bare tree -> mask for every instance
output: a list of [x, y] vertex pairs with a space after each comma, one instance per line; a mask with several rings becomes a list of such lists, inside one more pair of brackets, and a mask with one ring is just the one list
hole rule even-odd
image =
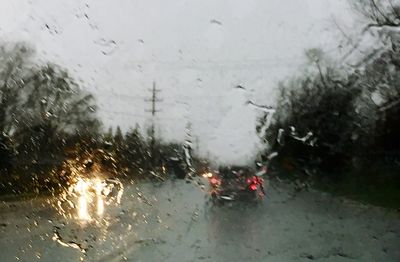
[[353, 3], [355, 9], [370, 21], [365, 28], [366, 30], [372, 27], [376, 27], [380, 28], [387, 27], [391, 27], [396, 28], [400, 26], [400, 1], [396, 0], [358, 0]]

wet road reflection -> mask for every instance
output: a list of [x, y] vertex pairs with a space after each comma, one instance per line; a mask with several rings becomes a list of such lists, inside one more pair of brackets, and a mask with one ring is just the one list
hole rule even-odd
[[95, 221], [100, 222], [104, 214], [106, 206], [113, 205], [117, 206], [121, 204], [121, 200], [124, 190], [123, 184], [118, 179], [101, 179], [97, 177], [89, 179], [78, 177], [69, 187], [67, 190], [60, 195], [57, 206], [58, 208], [58, 212], [65, 217], [77, 219], [83, 224], [87, 222]]
[[[307, 261], [310, 257], [324, 261], [355, 261], [398, 261], [400, 254], [398, 247], [400, 228], [398, 215], [372, 207], [367, 208], [356, 203], [344, 203], [316, 192], [300, 194], [295, 198], [290, 197], [290, 189], [283, 186], [269, 191], [267, 200], [261, 205], [252, 205], [246, 202], [220, 206], [210, 203], [207, 190], [198, 185], [196, 180], [189, 184], [182, 181], [167, 181], [158, 185], [143, 183], [128, 185], [123, 188], [117, 181], [96, 179], [90, 180], [81, 179], [72, 184], [65, 197], [61, 197], [55, 201], [20, 202], [13, 207], [2, 206], [1, 221], [13, 221], [0, 229], [0, 246], [3, 261], [13, 261], [17, 258], [24, 261], [131, 261]], [[56, 210], [47, 203], [55, 203]], [[40, 260], [34, 254], [40, 253]], [[29, 223], [35, 218], [35, 224]]]

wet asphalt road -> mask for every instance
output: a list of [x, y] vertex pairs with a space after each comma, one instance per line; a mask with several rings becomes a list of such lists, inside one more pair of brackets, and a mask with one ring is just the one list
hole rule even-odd
[[222, 206], [210, 204], [206, 189], [199, 186], [204, 181], [200, 180], [190, 183], [183, 181], [169, 181], [156, 185], [145, 183], [126, 185], [120, 205], [111, 204], [105, 207], [104, 215], [85, 222], [74, 219], [67, 219], [58, 214], [52, 205], [55, 199], [39, 199], [23, 202], [10, 202], [0, 203], [0, 261], [222, 261], [396, 261], [400, 261], [400, 216], [398, 212], [370, 206], [332, 196], [316, 191], [295, 193], [293, 186], [279, 182], [270, 183], [265, 201], [258, 205], [240, 202]]

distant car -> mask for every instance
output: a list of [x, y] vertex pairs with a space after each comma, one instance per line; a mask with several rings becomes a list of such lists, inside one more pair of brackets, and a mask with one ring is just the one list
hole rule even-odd
[[236, 166], [231, 167], [224, 167], [219, 169], [218, 172], [212, 173], [208, 173], [207, 177], [209, 181], [210, 187], [210, 195], [214, 201], [225, 201], [242, 200], [246, 201], [259, 200], [263, 198], [262, 186], [263, 180], [255, 175], [254, 170], [248, 167]]

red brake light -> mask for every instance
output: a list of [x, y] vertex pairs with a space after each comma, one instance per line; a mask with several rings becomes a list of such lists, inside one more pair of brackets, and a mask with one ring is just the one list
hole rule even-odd
[[259, 177], [253, 176], [252, 183], [256, 184], [256, 185], [260, 183], [260, 182], [258, 178]]
[[217, 179], [213, 177], [210, 179], [210, 183], [214, 185], [218, 183], [218, 179]]

